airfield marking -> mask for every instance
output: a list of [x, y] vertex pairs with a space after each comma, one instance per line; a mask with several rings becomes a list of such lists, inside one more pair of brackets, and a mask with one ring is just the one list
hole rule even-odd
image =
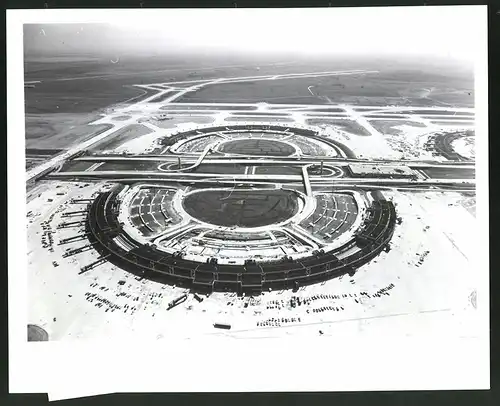
[[[154, 132], [157, 132], [162, 129], [161, 128], [151, 123], [146, 121], [141, 123], [142, 124], [150, 129]], [[145, 135], [149, 135], [151, 134], [147, 134]]]
[[385, 140], [380, 132], [376, 130], [362, 114], [360, 114], [352, 108], [348, 106], [343, 106], [345, 110], [358, 124], [362, 125], [365, 129], [369, 131], [371, 135], [379, 138], [385, 142]]
[[[173, 69], [153, 70], [147, 72], [150, 73], [176, 72], [185, 72], [194, 71], [192, 72], [224, 68], [236, 68], [241, 67], [248, 68], [248, 65], [226, 65], [224, 66], [211, 67], [203, 68], [194, 68], [178, 69], [180, 68]], [[113, 74], [105, 75], [100, 75], [80, 77], [70, 78], [65, 78], [46, 80], [47, 81], [65, 81], [76, 80], [91, 79], [106, 78], [118, 76], [130, 76], [130, 73], [118, 73], [114, 72]], [[172, 84], [185, 83], [187, 82], [178, 81], [176, 82], [166, 82]], [[267, 64], [261, 66], [276, 66], [276, 64]], [[282, 65], [293, 64], [293, 61], [288, 63], [285, 63]], [[147, 86], [146, 84], [142, 86]]]
[[[327, 76], [351, 74], [378, 73], [377, 71], [350, 70], [352, 71], [346, 71], [315, 72], [292, 74], [253, 76], [228, 78], [220, 78], [212, 80], [204, 80], [177, 82], [167, 82], [145, 85], [136, 85], [134, 86], [146, 88], [157, 85], [168, 86], [165, 90], [161, 91], [142, 101], [117, 111], [124, 112], [132, 110], [138, 105], [146, 107], [149, 101], [168, 93], [170, 89], [167, 84], [190, 83], [197, 83], [197, 84], [180, 90], [164, 101], [163, 104], [168, 104], [185, 94], [192, 91], [196, 91], [205, 86], [210, 84], [225, 83], [231, 83], [260, 80], [268, 80], [271, 76], [273, 80], [280, 79], [286, 79]], [[61, 162], [71, 158], [75, 154], [101, 140], [128, 125], [128, 121], [117, 124], [113, 123], [114, 127], [96, 136], [91, 139], [76, 146], [65, 153], [51, 159], [27, 172], [27, 180], [28, 182]], [[403, 107], [391, 106], [379, 110], [379, 111], [430, 110], [441, 110], [453, 112], [462, 111], [474, 111], [470, 108], [434, 107]], [[351, 116], [355, 116], [357, 122], [368, 130], [371, 134], [380, 136], [380, 133], [372, 127], [368, 120], [364, 119], [362, 112], [356, 112], [351, 108], [346, 106], [346, 110], [350, 109]], [[318, 106], [304, 105], [296, 105], [284, 104], [282, 105], [273, 105], [274, 108], [286, 107], [296, 109], [304, 108], [311, 109], [318, 108]], [[240, 105], [235, 103], [204, 103], [203, 105], [212, 105], [216, 106], [229, 105], [229, 106]], [[109, 116], [100, 119], [90, 124], [109, 121]], [[298, 114], [294, 117], [303, 121], [305, 116]], [[252, 103], [247, 105], [252, 106], [262, 107], [261, 104]], [[374, 108], [373, 106], [356, 106], [357, 110], [366, 107]], [[162, 70], [158, 72], [178, 71], [180, 69], [173, 69], [171, 70]], [[74, 80], [71, 78], [62, 78], [54, 80]], [[238, 67], [242, 65], [225, 66], [228, 67]], [[213, 68], [201, 68], [195, 70], [211, 69]], [[87, 79], [92, 77], [85, 77], [76, 79]], [[185, 105], [193, 105], [193, 103], [186, 103]], [[138, 118], [132, 117], [131, 121]], [[181, 71], [190, 70], [191, 69], [185, 69]]]
[[[313, 72], [297, 74], [267, 75], [259, 76], [236, 77], [232, 78], [219, 78], [207, 82], [199, 83], [190, 87], [188, 87], [166, 99], [164, 103], [168, 103], [176, 99], [189, 92], [198, 90], [201, 88], [211, 84], [221, 83], [225, 84], [230, 83], [236, 83], [252, 81], [287, 79], [328, 76], [357, 74], [374, 73], [378, 73], [378, 71], [354, 70], [348, 71], [339, 71], [317, 72]], [[162, 91], [138, 103], [139, 104], [149, 103], [148, 102], [169, 92], [168, 90], [166, 91]], [[168, 85], [170, 82], [164, 82], [160, 83], [153, 83], [145, 86]]]

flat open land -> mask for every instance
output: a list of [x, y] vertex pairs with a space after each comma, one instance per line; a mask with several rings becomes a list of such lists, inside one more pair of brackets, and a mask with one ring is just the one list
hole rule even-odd
[[[216, 174], [227, 174], [225, 173], [234, 174], [244, 174], [247, 168], [247, 165], [237, 164], [230, 164], [232, 163], [224, 164], [203, 164], [203, 163], [190, 171], [193, 173], [202, 174], [200, 173]], [[179, 165], [176, 163], [164, 166], [164, 169], [172, 171], [179, 169]], [[186, 168], [192, 166], [187, 164], [181, 164], [181, 168]]]
[[217, 190], [205, 191], [189, 195], [183, 202], [185, 210], [192, 216], [204, 222], [221, 226], [258, 227], [281, 222], [293, 216], [298, 210], [297, 198], [295, 193], [281, 190], [268, 190], [264, 191], [250, 190]]
[[122, 57], [119, 63], [113, 64], [108, 57], [78, 57], [67, 56], [58, 58], [42, 58], [36, 57], [25, 60], [25, 81], [41, 81], [32, 88], [25, 88], [26, 139], [37, 138], [36, 144], [27, 144], [27, 147], [37, 147], [44, 148], [50, 145], [55, 148], [66, 148], [69, 143], [82, 141], [85, 136], [90, 136], [88, 127], [80, 128], [98, 117], [99, 113], [118, 103], [122, 104], [135, 103], [155, 93], [154, 91], [132, 86], [134, 84], [149, 83], [159, 81], [175, 81], [204, 79], [222, 76], [241, 76], [290, 71], [300, 72], [303, 68], [299, 65], [278, 65], [274, 64], [259, 66], [260, 70], [254, 65], [229, 64], [223, 68], [216, 61], [211, 66], [198, 61], [186, 62], [180, 59], [176, 60], [161, 58], [154, 58]]
[[334, 104], [338, 103], [378, 105], [382, 106], [391, 105], [407, 105], [424, 106], [449, 105], [469, 107], [473, 106], [474, 102], [473, 90], [475, 84], [467, 77], [462, 77], [459, 73], [455, 76], [447, 74], [443, 75], [435, 71], [399, 68], [401, 69], [388, 69], [378, 73], [374, 73], [275, 80], [221, 84], [208, 86], [195, 93], [188, 93], [179, 100], [183, 102], [197, 102], [212, 103], [233, 102], [248, 103], [255, 102], [303, 104]]
[[264, 165], [260, 166], [255, 166], [255, 174], [270, 175], [301, 175], [302, 171], [300, 167], [288, 166], [267, 166]]
[[197, 124], [211, 124], [214, 120], [213, 118], [206, 116], [199, 116], [191, 115], [187, 117], [175, 117], [164, 120], [155, 120], [153, 119], [149, 120], [150, 123], [160, 128], [165, 129], [170, 129], [175, 128], [178, 124], [182, 124], [187, 122]]
[[194, 173], [216, 173], [214, 174], [221, 173], [219, 174], [230, 173], [241, 174], [245, 173], [246, 167], [245, 165], [235, 164], [216, 165], [206, 164], [202, 164], [193, 170]]
[[[159, 108], [162, 110], [168, 111], [187, 110], [227, 110], [227, 106], [209, 105], [211, 106], [198, 105], [194, 106], [188, 105], [171, 105], [167, 104]], [[240, 106], [236, 105], [231, 107], [232, 110], [253, 111], [244, 114], [251, 114], [255, 113], [256, 106], [246, 106], [244, 105]]]
[[27, 114], [25, 118], [26, 128], [26, 148], [66, 149], [74, 145], [89, 139], [98, 134], [110, 128], [110, 125], [95, 125], [89, 126], [88, 124], [99, 117], [94, 114], [84, 114], [63, 113], [59, 114], [44, 114], [40, 115], [34, 114]]
[[139, 171], [156, 171], [158, 166], [158, 162], [144, 161], [139, 161], [134, 163], [134, 166], [127, 162], [122, 162], [117, 161], [113, 162], [106, 162], [97, 168], [100, 171], [132, 171], [130, 170]]
[[106, 150], [112, 150], [129, 141], [148, 134], [152, 132], [152, 130], [145, 126], [140, 124], [133, 124], [116, 131], [116, 133], [108, 137], [102, 141], [97, 143], [92, 146], [91, 151], [96, 152]]
[[[33, 57], [25, 61], [25, 81], [41, 81], [32, 88], [25, 88], [26, 130], [26, 140], [37, 139], [34, 145], [27, 143], [27, 147], [38, 147], [67, 148], [69, 143], [82, 141], [88, 133], [88, 128], [80, 128], [98, 117], [99, 113], [118, 103], [124, 105], [135, 103], [154, 94], [154, 90], [136, 87], [131, 85], [161, 82], [209, 79], [225, 77], [257, 76], [332, 70], [374, 69], [380, 72], [374, 73], [258, 81], [209, 85], [198, 91], [185, 94], [177, 101], [184, 102], [257, 102], [320, 105], [340, 103], [376, 105], [455, 106], [472, 107], [474, 102], [473, 81], [469, 72], [456, 69], [448, 70], [443, 75], [441, 66], [428, 67], [417, 61], [402, 62], [399, 67], [387, 67], [385, 62], [335, 60], [327, 63], [311, 61], [284, 61], [280, 63], [237, 61], [221, 66], [219, 61], [201, 62], [197, 60], [167, 59], [158, 57], [144, 58], [130, 56], [121, 58], [119, 63], [112, 63], [107, 56], [89, 57], [77, 57], [65, 56], [57, 58], [45, 58]], [[242, 118], [231, 117], [228, 122], [246, 121]], [[172, 121], [159, 125], [163, 128], [171, 128]], [[201, 118], [193, 117], [193, 122], [200, 123]]]
[[229, 117], [225, 119], [226, 120], [224, 121], [237, 123], [238, 122], [246, 122], [263, 123], [276, 122], [287, 123], [292, 123], [293, 119], [289, 118], [279, 117], [265, 117], [267, 118], [261, 117], [240, 117], [232, 116], [234, 117]]
[[243, 139], [241, 140], [236, 140], [224, 143], [219, 149], [221, 152], [233, 154], [241, 154], [251, 156], [255, 155], [288, 156], [295, 152], [295, 148], [286, 143], [274, 140], [258, 139]]
[[321, 126], [329, 126], [336, 127], [342, 130], [351, 134], [358, 135], [362, 135], [369, 136], [370, 134], [363, 126], [359, 125], [356, 121], [345, 119], [318, 118], [317, 118], [313, 118], [309, 119], [306, 119], [306, 123], [310, 125]]
[[435, 120], [431, 122], [436, 125], [449, 126], [473, 126], [475, 121], [471, 120]]
[[474, 172], [456, 169], [451, 173], [445, 169], [439, 168], [430, 168], [423, 170], [430, 178], [437, 179], [445, 179], [462, 178], [466, 178], [473, 179], [476, 177]]
[[86, 161], [68, 161], [70, 162], [65, 162], [62, 167], [62, 170], [67, 171], [85, 171], [87, 170], [94, 165], [94, 162]]
[[390, 121], [375, 119], [377, 120], [370, 120], [370, 124], [380, 132], [380, 133], [384, 134], [397, 135], [401, 135], [404, 131], [397, 127], [406, 126], [422, 128], [427, 127], [423, 124], [415, 121], [403, 120], [390, 120]]
[[[130, 99], [142, 96], [148, 90], [131, 86], [133, 84], [144, 84], [160, 82], [209, 79], [220, 77], [229, 77], [304, 72], [304, 63], [291, 63], [287, 64], [265, 63], [259, 65], [238, 61], [221, 66], [220, 61], [207, 62], [177, 58], [167, 58], [157, 57], [145, 58], [129, 56], [120, 58], [120, 63], [113, 64], [108, 57], [96, 57], [80, 58], [65, 57], [58, 60], [54, 58], [46, 59], [32, 58], [25, 61], [25, 81], [42, 81], [33, 88], [25, 88], [26, 112], [35, 114], [60, 112], [87, 113], [107, 108], [115, 103], [126, 103]], [[131, 104], [140, 100], [135, 98]]]

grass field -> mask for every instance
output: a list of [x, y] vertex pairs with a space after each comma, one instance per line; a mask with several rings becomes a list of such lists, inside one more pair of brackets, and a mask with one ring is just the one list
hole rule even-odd
[[174, 92], [170, 91], [166, 93], [158, 96], [148, 102], [155, 103], [164, 102], [164, 101], [169, 98], [174, 94], [172, 93]]
[[93, 121], [99, 117], [94, 114], [83, 114], [62, 113], [58, 114], [27, 114], [25, 117], [25, 132], [26, 148], [46, 149], [66, 149], [77, 143], [87, 140], [112, 127], [109, 125], [95, 125], [89, 126], [88, 123]]
[[238, 115], [241, 116], [263, 116], [282, 117], [286, 117], [290, 116], [290, 113], [272, 112], [261, 112], [255, 111], [253, 112], [238, 112]]
[[181, 105], [172, 104], [174, 105], [165, 105], [159, 108], [162, 110], [174, 111], [177, 110], [229, 110], [227, 109], [234, 110], [256, 110], [256, 106], [232, 106], [229, 108], [226, 106], [216, 106], [218, 105], [211, 106], [207, 106], [199, 105], [195, 106], [185, 105], [179, 104]]
[[76, 171], [74, 172], [82, 171], [82, 172], [88, 169], [93, 165], [95, 164], [95, 162], [87, 161], [68, 161], [63, 164], [63, 165], [61, 169], [62, 172], [69, 172]]
[[295, 148], [286, 143], [275, 140], [261, 139], [240, 139], [223, 143], [219, 149], [219, 151], [230, 154], [241, 154], [249, 156], [261, 155], [284, 156], [289, 156], [295, 152]]
[[278, 117], [241, 117], [234, 116], [225, 118], [226, 123], [227, 122], [239, 122], [252, 123], [250, 122], [257, 123], [262, 123], [283, 122], [288, 122], [290, 123], [294, 121], [294, 120], [290, 118]]
[[108, 107], [116, 103], [122, 102], [132, 97], [139, 96], [143, 93], [140, 89], [111, 81], [94, 79], [86, 79], [88, 80], [48, 81], [44, 81], [33, 88], [25, 88], [25, 108], [27, 113], [36, 114], [65, 113], [89, 113], [98, 111]]
[[460, 125], [469, 126], [473, 126], [475, 121], [471, 120], [434, 120], [430, 122], [433, 124], [445, 126], [462, 126]]
[[264, 166], [255, 166], [255, 174], [264, 175], [302, 175], [302, 168], [299, 166], [268, 166], [262, 165]]
[[371, 135], [364, 127], [360, 125], [355, 121], [346, 119], [313, 118], [311, 119], [306, 119], [306, 123], [310, 125], [323, 126], [321, 125], [336, 127], [343, 131], [347, 132], [354, 135], [367, 136]]
[[370, 120], [370, 124], [378, 131], [383, 134], [397, 135], [401, 135], [402, 131], [396, 127], [404, 126], [402, 125], [423, 128], [426, 126], [421, 123], [413, 121], [403, 120], [376, 120]]
[[432, 179], [455, 179], [460, 178], [475, 179], [475, 173], [468, 170], [455, 169], [452, 171], [446, 168], [429, 168], [421, 170]]
[[[475, 114], [472, 112], [459, 112], [455, 113], [445, 110], [407, 110], [405, 111], [401, 111], [401, 113], [410, 114], [415, 114], [427, 116], [440, 115], [446, 115], [453, 114], [457, 116], [465, 116], [474, 117]], [[396, 113], [400, 113], [398, 112], [393, 112]]]
[[131, 118], [131, 116], [125, 115], [121, 115], [123, 116], [114, 117], [113, 120], [114, 121], [125, 121]]
[[[26, 147], [31, 148], [66, 148], [93, 136], [105, 127], [89, 127], [85, 125], [99, 117], [98, 113], [118, 103], [135, 103], [155, 93], [132, 85], [159, 82], [204, 79], [210, 77], [256, 75], [260, 72], [279, 73], [289, 70], [297, 72], [303, 69], [299, 66], [262, 66], [260, 71], [255, 65], [247, 63], [247, 67], [222, 68], [215, 61], [211, 61], [212, 66], [202, 61], [183, 61], [172, 58], [122, 57], [119, 64], [113, 64], [105, 57], [71, 56], [40, 58], [29, 57], [25, 59], [25, 81], [42, 81], [33, 88], [25, 88], [26, 134]], [[164, 128], [172, 128], [177, 123], [187, 121], [181, 119], [167, 124]], [[192, 122], [202, 122], [197, 118], [192, 118]]]
[[179, 101], [184, 102], [255, 102], [264, 101], [268, 103], [323, 104], [334, 104], [338, 103], [378, 105], [406, 105], [429, 106], [449, 105], [471, 107], [474, 103], [474, 84], [472, 76], [452, 71], [444, 73], [436, 69], [412, 68], [403, 66], [399, 68], [390, 68], [382, 70], [378, 73], [359, 74], [340, 76], [331, 76], [312, 78], [301, 78], [209, 85], [197, 92], [184, 95]]
[[214, 122], [214, 118], [205, 116], [190, 116], [185, 118], [181, 117], [176, 117], [165, 120], [152, 120], [154, 119], [147, 120], [152, 124], [163, 129], [168, 129], [175, 128], [179, 124], [187, 123], [202, 124], [209, 124]]
[[[246, 170], [247, 166], [240, 164], [203, 164], [203, 163], [194, 169], [189, 170], [188, 173], [192, 173], [223, 174], [244, 174]], [[179, 169], [179, 165], [176, 163], [171, 164], [163, 168], [170, 171], [175, 171]], [[181, 168], [187, 168], [193, 165], [191, 164], [181, 164]]]
[[132, 124], [121, 129], [117, 131], [113, 134], [107, 137], [100, 142], [93, 145], [90, 149], [90, 151], [95, 152], [106, 150], [111, 150], [118, 147], [126, 142], [134, 139], [141, 136], [151, 133], [153, 131], [148, 128], [140, 124]]
[[255, 61], [235, 61], [207, 60], [183, 59], [171, 57], [151, 57], [123, 56], [117, 64], [112, 64], [109, 58], [102, 56], [94, 57], [69, 56], [62, 58], [38, 58], [30, 57], [25, 59], [25, 81], [42, 81], [33, 88], [25, 88], [26, 113], [51, 113], [62, 112], [85, 113], [96, 111], [117, 103], [121, 103], [130, 98], [141, 96], [146, 90], [130, 86], [136, 84], [147, 84], [159, 82], [210, 79], [221, 77], [231, 77], [286, 73], [300, 73], [306, 68], [301, 63], [284, 65], [265, 61], [260, 65]]
[[[246, 165], [234, 164], [202, 164], [192, 171], [195, 173], [204, 173], [225, 174], [229, 173], [234, 174], [244, 174], [246, 169]], [[174, 165], [177, 166], [179, 165]]]
[[120, 162], [116, 161], [114, 162], [106, 162], [97, 168], [98, 171], [156, 171], [158, 167], [159, 163], [150, 161], [140, 161], [128, 162], [124, 161]]

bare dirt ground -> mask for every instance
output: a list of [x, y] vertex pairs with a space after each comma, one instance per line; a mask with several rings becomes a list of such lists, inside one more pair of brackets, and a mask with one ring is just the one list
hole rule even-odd
[[[57, 189], [50, 187], [26, 208], [37, 215], [28, 217], [30, 230], [28, 243], [30, 323], [37, 324], [48, 332], [50, 340], [69, 340], [81, 338], [118, 337], [181, 338], [222, 334], [240, 338], [258, 338], [284, 336], [302, 336], [363, 334], [381, 331], [385, 334], [433, 337], [437, 334], [474, 336], [475, 309], [471, 294], [474, 290], [477, 271], [473, 264], [475, 219], [461, 205], [462, 196], [458, 194], [385, 193], [387, 198], [395, 197], [398, 213], [405, 219], [397, 228], [389, 253], [384, 253], [362, 268], [354, 275], [303, 288], [297, 292], [281, 291], [266, 293], [256, 298], [239, 298], [232, 294], [213, 294], [199, 303], [190, 294], [187, 301], [172, 310], [166, 311], [169, 302], [184, 293], [182, 289], [136, 278], [108, 263], [79, 276], [80, 267], [97, 259], [98, 255], [92, 250], [67, 258], [60, 258], [66, 246], [57, 246], [58, 241], [77, 234], [79, 228], [55, 229], [64, 220], [60, 216], [64, 211], [76, 210], [74, 205], [65, 205], [62, 210], [55, 210], [68, 199], [89, 196], [97, 189], [94, 185], [64, 183]], [[53, 234], [53, 252], [39, 244], [44, 233]], [[231, 331], [221, 333], [211, 325], [216, 322], [226, 322], [232, 325]], [[82, 242], [71, 244], [72, 248], [86, 244]], [[50, 197], [56, 204], [46, 203]]]

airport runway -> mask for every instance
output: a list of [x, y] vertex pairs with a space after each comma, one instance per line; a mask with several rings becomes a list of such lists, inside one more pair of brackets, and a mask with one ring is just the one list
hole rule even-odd
[[[371, 136], [380, 139], [381, 145], [385, 144], [383, 135], [371, 124], [371, 120], [377, 119], [421, 122], [431, 127], [436, 120], [444, 120], [451, 126], [473, 125], [474, 109], [438, 107], [440, 108], [388, 106], [383, 107], [338, 105], [326, 106], [290, 104], [244, 103], [176, 103], [176, 101], [186, 94], [197, 91], [205, 87], [220, 84], [262, 81], [274, 81], [283, 79], [306, 78], [377, 73], [377, 71], [355, 70], [312, 72], [296, 74], [268, 75], [224, 78], [192, 81], [155, 83], [135, 85], [139, 88], [157, 91], [151, 96], [132, 104], [114, 109], [103, 117], [90, 124], [112, 124], [112, 128], [49, 159], [26, 172], [26, 183], [38, 179], [54, 168], [65, 163], [106, 138], [115, 136], [117, 131], [132, 124], [138, 123], [157, 115], [162, 110], [170, 116], [200, 114], [213, 117], [220, 115], [226, 118], [230, 116], [237, 121], [265, 120], [278, 121], [284, 119], [283, 113], [294, 124], [305, 124], [310, 120], [323, 120], [334, 119], [349, 122], [359, 130], [359, 136]], [[130, 117], [126, 120], [117, 122], [116, 117]], [[275, 113], [282, 113], [278, 118]], [[159, 98], [161, 102], [155, 103]]]

